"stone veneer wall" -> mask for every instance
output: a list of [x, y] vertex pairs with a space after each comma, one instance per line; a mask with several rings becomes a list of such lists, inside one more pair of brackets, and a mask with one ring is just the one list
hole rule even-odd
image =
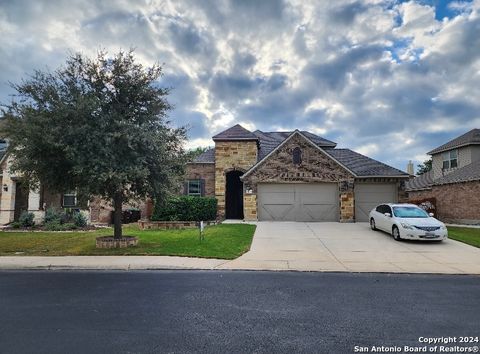
[[225, 214], [225, 201], [226, 179], [226, 173], [233, 170], [246, 171], [256, 164], [257, 160], [258, 149], [256, 141], [215, 141], [215, 196], [218, 202], [218, 218], [224, 218]]
[[189, 163], [186, 167], [185, 180], [194, 179], [202, 179], [204, 180], [205, 196], [215, 196], [215, 164], [211, 163]]
[[[251, 174], [244, 178], [244, 186], [246, 190], [250, 189], [252, 193], [244, 195], [244, 211], [246, 220], [257, 220], [257, 187], [258, 183], [267, 183], [304, 182], [308, 183], [319, 182], [337, 182], [339, 186], [339, 199], [340, 213], [339, 217], [340, 221], [346, 222], [354, 220], [354, 204], [353, 186], [354, 178], [349, 172], [327, 155], [315, 147], [300, 135], [296, 134], [284, 145], [265, 161]], [[294, 147], [299, 147], [302, 151], [302, 163], [298, 165], [293, 165], [292, 155]]]
[[437, 216], [440, 220], [453, 223], [480, 224], [480, 181], [472, 181], [470, 182], [465, 182], [452, 184], [433, 186], [431, 190], [415, 192], [408, 192], [409, 201], [413, 201], [426, 198], [436, 198]]

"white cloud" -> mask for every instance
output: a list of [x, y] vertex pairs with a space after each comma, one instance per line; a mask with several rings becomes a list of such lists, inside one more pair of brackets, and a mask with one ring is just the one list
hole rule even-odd
[[478, 35], [480, 0], [449, 4], [455, 16], [441, 21], [435, 19], [435, 7], [422, 1], [349, 1], [322, 2], [297, 0], [255, 2], [220, 0], [151, 1], [81, 2], [40, 0], [33, 2], [26, 1], [4, 2], [0, 10], [0, 72], [0, 101], [6, 101], [12, 92], [5, 81], [17, 82], [34, 69], [55, 68], [63, 63], [69, 49], [91, 55], [101, 47], [113, 52], [135, 46], [138, 59], [147, 65], [157, 61], [165, 64], [165, 84], [176, 86], [171, 98], [177, 108], [172, 114], [175, 123], [192, 125], [190, 147], [210, 145], [212, 134], [239, 122], [251, 129], [275, 130], [308, 129], [348, 147], [403, 168], [409, 159], [416, 160], [426, 152], [450, 138], [480, 124], [480, 85], [480, 40]]

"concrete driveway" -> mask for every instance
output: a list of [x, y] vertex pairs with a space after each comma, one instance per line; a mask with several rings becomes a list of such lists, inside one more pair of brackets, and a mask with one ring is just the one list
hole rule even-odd
[[310, 271], [393, 272], [465, 274], [480, 274], [480, 249], [449, 239], [440, 243], [405, 241], [397, 242], [389, 235], [383, 232], [370, 230], [368, 223], [339, 223], [259, 222], [250, 251], [235, 260], [219, 265], [217, 269], [293, 270]]

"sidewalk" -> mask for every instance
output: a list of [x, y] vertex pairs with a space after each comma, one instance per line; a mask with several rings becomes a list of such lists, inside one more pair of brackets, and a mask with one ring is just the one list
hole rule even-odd
[[11, 256], [0, 257], [0, 269], [90, 269], [109, 270], [176, 269], [197, 269], [208, 270], [215, 269], [230, 260], [211, 259], [187, 257], [161, 256], [52, 256], [48, 257], [38, 256]]

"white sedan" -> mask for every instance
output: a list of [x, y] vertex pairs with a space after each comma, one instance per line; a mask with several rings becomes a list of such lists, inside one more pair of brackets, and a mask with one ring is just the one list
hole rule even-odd
[[429, 240], [442, 241], [448, 237], [448, 232], [445, 224], [434, 218], [433, 214], [429, 214], [417, 206], [412, 204], [381, 204], [372, 210], [369, 215], [371, 230], [379, 229], [391, 233], [394, 239], [398, 241], [402, 239], [419, 240]]

